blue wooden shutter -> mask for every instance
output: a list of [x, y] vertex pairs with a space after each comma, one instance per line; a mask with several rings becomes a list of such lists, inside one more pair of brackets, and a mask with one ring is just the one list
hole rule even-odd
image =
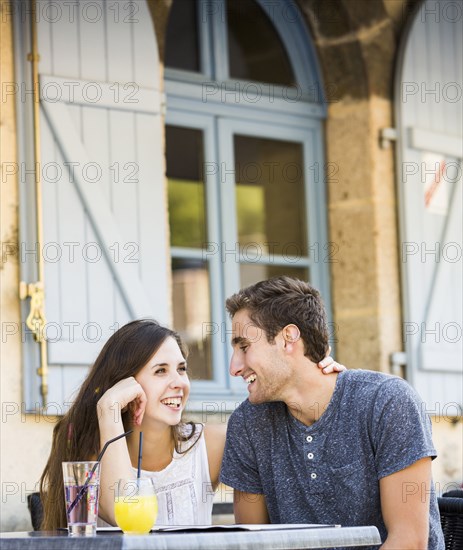
[[[121, 325], [134, 318], [152, 316], [165, 323], [169, 322], [169, 310], [167, 214], [164, 185], [164, 170], [159, 63], [153, 26], [146, 2], [109, 2], [98, 1], [75, 10], [75, 20], [65, 16], [56, 19], [41, 17], [38, 25], [40, 61], [42, 168], [46, 307], [49, 366], [49, 401], [61, 406], [70, 400], [108, 337]], [[33, 367], [30, 376], [35, 380], [26, 396], [30, 409], [38, 398], [39, 379]], [[69, 13], [63, 1], [61, 5], [64, 14]]]
[[461, 411], [463, 381], [462, 376], [463, 277], [462, 266], [462, 181], [461, 177], [462, 139], [462, 37], [461, 16], [455, 19], [454, 2], [427, 2], [423, 3], [414, 18], [401, 60], [396, 99], [398, 135], [398, 170], [401, 237], [401, 264], [403, 279], [404, 311], [404, 339], [407, 356], [407, 371], [410, 381], [426, 401], [429, 413], [451, 417]]

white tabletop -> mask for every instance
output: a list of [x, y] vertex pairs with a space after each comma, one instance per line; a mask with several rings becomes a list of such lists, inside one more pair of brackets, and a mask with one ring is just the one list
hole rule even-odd
[[264, 550], [297, 550], [317, 548], [372, 547], [379, 546], [381, 542], [377, 528], [373, 526], [307, 529], [288, 529], [253, 531], [239, 531], [235, 530], [213, 531], [158, 532], [140, 536], [134, 535], [123, 535], [119, 532], [110, 533], [104, 532], [92, 537], [70, 537], [64, 532], [34, 532], [0, 533], [0, 546], [2, 550], [54, 550], [72, 550], [84, 548], [88, 550], [141, 550], [145, 549], [162, 550], [218, 550], [253, 550], [257, 548]]

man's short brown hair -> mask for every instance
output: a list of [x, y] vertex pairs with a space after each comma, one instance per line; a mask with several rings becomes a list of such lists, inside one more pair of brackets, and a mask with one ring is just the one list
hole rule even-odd
[[306, 282], [286, 276], [282, 276], [259, 282], [241, 290], [226, 300], [226, 309], [232, 318], [240, 310], [246, 309], [253, 324], [265, 331], [268, 342], [273, 343], [276, 335], [288, 324], [294, 324], [299, 328], [304, 345], [305, 355], [313, 362], [317, 363], [324, 358], [328, 349], [328, 330], [325, 309], [320, 294], [316, 289]]

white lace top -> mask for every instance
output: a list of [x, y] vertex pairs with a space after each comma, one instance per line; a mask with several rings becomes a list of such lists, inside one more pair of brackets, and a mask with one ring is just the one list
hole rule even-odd
[[[184, 454], [179, 454], [174, 450], [173, 460], [166, 468], [159, 472], [141, 471], [141, 478], [151, 477], [154, 481], [155, 489], [158, 501], [158, 512], [157, 525], [200, 525], [211, 524], [212, 507], [214, 494], [210, 478], [203, 425], [196, 424], [196, 433], [190, 440], [182, 443], [182, 451], [188, 448], [197, 440], [192, 449]], [[99, 518], [98, 525], [109, 525]]]

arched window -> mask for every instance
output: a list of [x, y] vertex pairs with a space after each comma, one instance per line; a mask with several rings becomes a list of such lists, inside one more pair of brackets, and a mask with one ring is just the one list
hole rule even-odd
[[227, 373], [230, 331], [224, 308], [224, 299], [243, 286], [275, 275], [286, 274], [309, 280], [322, 291], [329, 308], [328, 262], [332, 252], [326, 238], [325, 204], [325, 182], [322, 141], [322, 123], [325, 113], [320, 76], [310, 37], [295, 4], [283, 1], [174, 0], [167, 28], [165, 57], [166, 123], [166, 147], [173, 285], [174, 325], [188, 342], [191, 352], [190, 361], [194, 378], [198, 378], [196, 395], [226, 398], [244, 391], [241, 381], [231, 380]]

